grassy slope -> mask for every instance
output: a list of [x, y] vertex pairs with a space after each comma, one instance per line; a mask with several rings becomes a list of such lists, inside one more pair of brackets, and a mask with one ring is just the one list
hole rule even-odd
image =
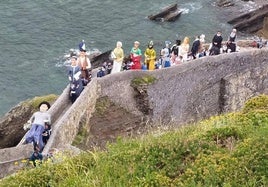
[[188, 126], [168, 132], [156, 132], [144, 137], [133, 140], [118, 139], [117, 143], [108, 145], [107, 151], [103, 152], [99, 151], [85, 153], [71, 159], [66, 155], [57, 155], [56, 160], [60, 159], [65, 161], [52, 164], [49, 161], [34, 169], [27, 169], [14, 176], [5, 179], [1, 181], [0, 186], [102, 186], [204, 186], [268, 186], [268, 96], [259, 96], [248, 101], [241, 112], [227, 114], [210, 118], [195, 125]]

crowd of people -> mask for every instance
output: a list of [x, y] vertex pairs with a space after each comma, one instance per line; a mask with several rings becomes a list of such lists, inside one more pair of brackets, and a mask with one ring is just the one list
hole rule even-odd
[[[205, 35], [196, 36], [195, 40], [190, 45], [190, 38], [186, 36], [183, 40], [177, 39], [173, 46], [170, 41], [165, 41], [162, 49], [157, 53], [154, 47], [154, 42], [149, 40], [147, 47], [143, 54], [140, 48], [140, 42], [135, 40], [133, 47], [131, 48], [129, 57], [124, 57], [124, 51], [122, 48], [122, 42], [118, 41], [114, 50], [113, 49], [110, 56], [113, 62], [111, 73], [116, 73], [125, 70], [133, 69], [151, 70], [164, 68], [183, 63], [190, 60], [200, 58], [206, 56], [217, 55], [221, 53], [229, 53], [237, 51], [236, 44], [236, 29], [233, 29], [228, 38], [226, 42], [223, 42], [223, 39], [221, 31], [218, 31], [213, 38], [210, 45], [205, 45]], [[104, 76], [105, 68], [100, 69], [101, 74], [98, 76], [100, 77]]]

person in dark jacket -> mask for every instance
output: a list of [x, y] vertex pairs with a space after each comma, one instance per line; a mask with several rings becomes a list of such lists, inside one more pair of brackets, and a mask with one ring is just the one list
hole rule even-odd
[[43, 155], [37, 150], [35, 150], [29, 159], [33, 164], [36, 168], [36, 164], [38, 164], [36, 162], [37, 160], [41, 163], [43, 159]]
[[200, 49], [201, 44], [200, 39], [200, 38], [198, 35], [192, 45], [191, 52], [194, 60], [195, 58], [196, 60], [196, 56]]
[[215, 34], [212, 40], [212, 47], [210, 51], [210, 55], [216, 55], [220, 54], [220, 49], [222, 45], [222, 41], [223, 39], [221, 35], [222, 35], [221, 31], [218, 31], [216, 35]]

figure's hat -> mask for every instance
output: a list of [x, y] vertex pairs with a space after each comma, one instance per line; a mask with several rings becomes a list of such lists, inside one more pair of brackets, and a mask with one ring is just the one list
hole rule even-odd
[[85, 41], [83, 39], [81, 43], [79, 43], [79, 50], [82, 51], [86, 52], [86, 48]]

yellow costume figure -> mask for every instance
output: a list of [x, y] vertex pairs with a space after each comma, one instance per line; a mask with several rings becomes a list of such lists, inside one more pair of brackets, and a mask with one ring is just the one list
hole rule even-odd
[[144, 54], [145, 58], [145, 64], [147, 65], [147, 69], [152, 70], [156, 69], [155, 68], [156, 52], [154, 48], [153, 47], [153, 41], [150, 41], [148, 45], [148, 48], [146, 49]]

